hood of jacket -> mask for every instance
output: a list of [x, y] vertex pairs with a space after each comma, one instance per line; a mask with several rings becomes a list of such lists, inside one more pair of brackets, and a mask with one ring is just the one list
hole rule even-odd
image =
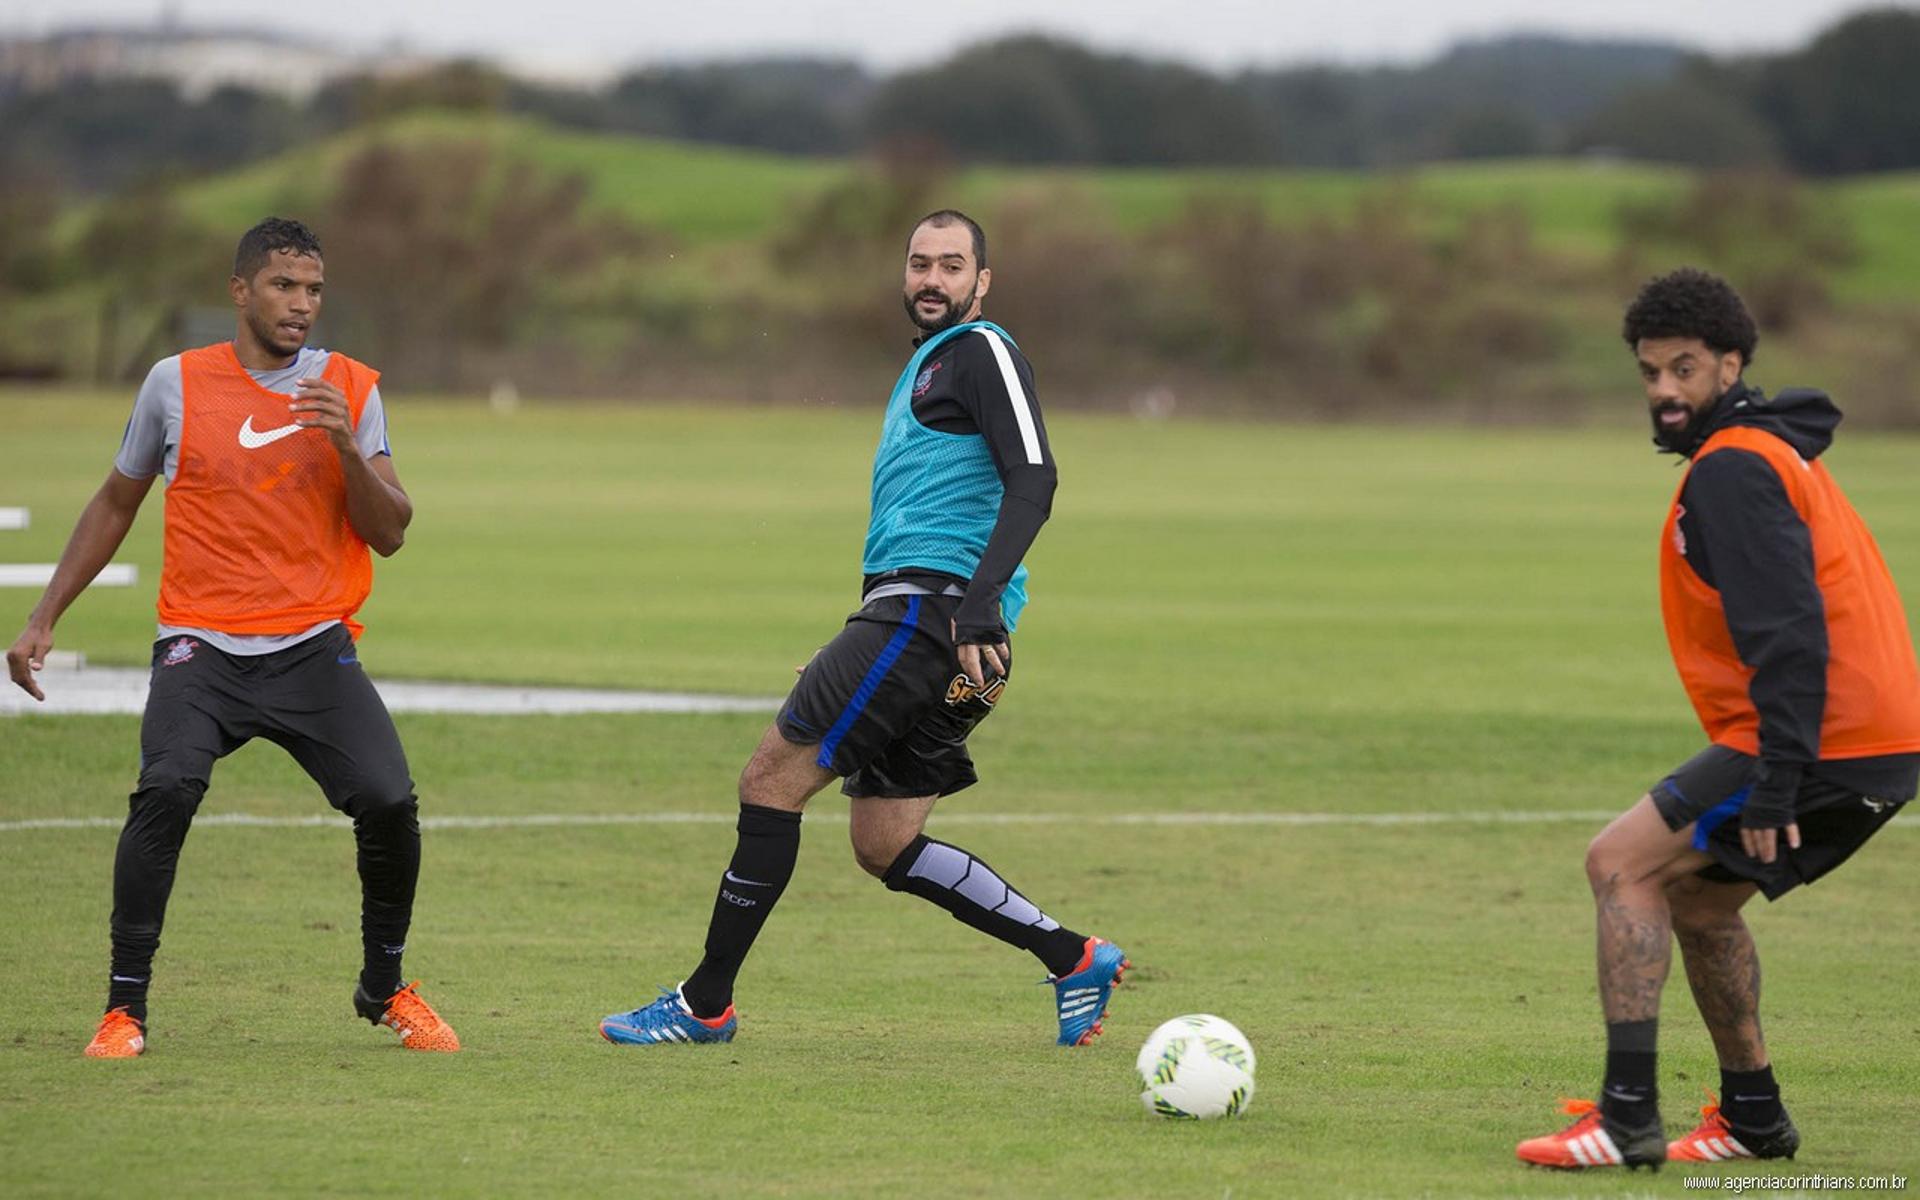
[[1843, 415], [1828, 395], [1818, 389], [1786, 388], [1772, 398], [1741, 380], [1726, 391], [1696, 428], [1684, 450], [1661, 446], [1662, 453], [1678, 453], [1690, 460], [1713, 434], [1728, 427], [1747, 426], [1762, 429], [1789, 443], [1804, 460], [1814, 460], [1829, 447]]

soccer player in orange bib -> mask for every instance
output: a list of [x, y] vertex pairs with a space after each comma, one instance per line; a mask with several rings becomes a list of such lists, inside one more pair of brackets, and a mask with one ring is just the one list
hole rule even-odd
[[[1758, 340], [1754, 323], [1732, 287], [1703, 271], [1683, 269], [1648, 283], [1625, 314], [1624, 337], [1639, 362], [1656, 444], [1690, 462], [1664, 523], [1659, 551], [1662, 606], [1673, 661], [1711, 744], [1669, 774], [1592, 841], [1585, 864], [1597, 907], [1599, 990], [1608, 1035], [1601, 1099], [1568, 1101], [1571, 1127], [1518, 1145], [1521, 1161], [1563, 1169], [1793, 1157], [1801, 1139], [1784, 1106], [1758, 1016], [1760, 973], [1755, 944], [1740, 910], [1758, 892], [1771, 901], [1839, 866], [1914, 797], [1920, 773], [1920, 673], [1898, 592], [1870, 533], [1821, 460], [1841, 417], [1832, 400], [1818, 390], [1788, 389], [1769, 399], [1742, 379]], [[1721, 1093], [1691, 1133], [1668, 1143], [1656, 1101], [1656, 1021], [1676, 937], [1689, 983], [1720, 1063]]]
[[400, 548], [413, 508], [393, 469], [376, 372], [346, 356], [305, 345], [323, 302], [323, 263], [315, 234], [297, 222], [270, 218], [247, 232], [239, 243], [229, 290], [238, 317], [235, 338], [164, 359], [153, 368], [139, 393], [112, 471], [81, 515], [46, 591], [6, 656], [11, 679], [39, 701], [45, 698], [33, 675], [43, 667], [58, 619], [119, 548], [156, 476], [166, 478], [163, 565], [150, 688], [141, 729], [141, 768], [115, 858], [111, 972], [106, 1013], [85, 1053], [92, 1057], [133, 1057], [145, 1051], [148, 986], [178, 857], [216, 761], [258, 736], [285, 748], [353, 822], [362, 895], [363, 966], [352, 1004], [360, 1017], [395, 1030], [410, 1050], [457, 1051], [458, 1037], [400, 974], [421, 857], [417, 803], [404, 751], [384, 704], [357, 660], [355, 614], [372, 587], [370, 547], [386, 557]]

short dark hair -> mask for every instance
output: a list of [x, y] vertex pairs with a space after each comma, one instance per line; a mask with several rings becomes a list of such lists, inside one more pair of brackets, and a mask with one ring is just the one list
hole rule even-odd
[[987, 265], [987, 250], [986, 235], [978, 223], [964, 213], [954, 209], [941, 209], [927, 215], [914, 225], [913, 230], [917, 231], [922, 226], [931, 225], [937, 228], [944, 228], [957, 224], [964, 225], [970, 232], [973, 252], [976, 262], [976, 269], [984, 269]]
[[1646, 282], [1626, 311], [1622, 335], [1630, 349], [1647, 338], [1696, 338], [1717, 354], [1739, 352], [1744, 366], [1753, 362], [1758, 339], [1757, 326], [1737, 292], [1722, 278], [1698, 268], [1684, 267]]
[[311, 229], [299, 221], [276, 217], [269, 217], [247, 230], [240, 240], [235, 254], [234, 275], [242, 279], [249, 279], [267, 263], [273, 253], [284, 251], [300, 256], [323, 257], [318, 238]]

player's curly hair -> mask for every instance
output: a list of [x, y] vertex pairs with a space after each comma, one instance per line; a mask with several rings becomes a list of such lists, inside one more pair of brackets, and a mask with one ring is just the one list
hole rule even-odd
[[1737, 292], [1723, 279], [1699, 268], [1684, 267], [1646, 282], [1625, 312], [1623, 336], [1630, 349], [1644, 338], [1697, 338], [1717, 354], [1739, 352], [1743, 366], [1753, 361], [1758, 340], [1757, 326]]
[[248, 280], [265, 265], [275, 251], [285, 251], [300, 256], [323, 257], [319, 240], [311, 229], [297, 220], [269, 216], [248, 230], [240, 240], [235, 254], [234, 275]]

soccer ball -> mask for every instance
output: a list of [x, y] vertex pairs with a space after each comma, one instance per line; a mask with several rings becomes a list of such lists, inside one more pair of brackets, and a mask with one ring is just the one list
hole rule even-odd
[[1140, 1050], [1136, 1063], [1143, 1103], [1148, 1111], [1170, 1118], [1210, 1119], [1244, 1112], [1254, 1092], [1255, 1055], [1252, 1046], [1238, 1028], [1218, 1016], [1195, 1014], [1173, 1018], [1155, 1029]]

